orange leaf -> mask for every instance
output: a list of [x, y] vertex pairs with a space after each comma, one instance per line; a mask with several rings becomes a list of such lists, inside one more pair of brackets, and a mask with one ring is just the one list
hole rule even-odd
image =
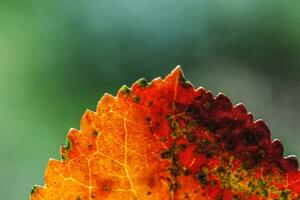
[[106, 93], [99, 102], [96, 111], [86, 111], [82, 118], [80, 130], [70, 129], [67, 138], [67, 145], [61, 147], [62, 160], [49, 160], [45, 175], [45, 186], [34, 186], [31, 195], [31, 200], [95, 200], [193, 200], [218, 199], [229, 200], [233, 199], [258, 200], [269, 199], [300, 200], [300, 173], [298, 169], [298, 163], [295, 157], [283, 157], [283, 147], [279, 140], [271, 141], [271, 135], [268, 128], [262, 120], [253, 121], [253, 117], [242, 104], [234, 106], [226, 96], [220, 94], [215, 97], [208, 91], [203, 88], [195, 89], [184, 77], [181, 70], [179, 66], [163, 80], [159, 77], [148, 84], [143, 78], [133, 84], [131, 88], [124, 86], [120, 89], [116, 98]]

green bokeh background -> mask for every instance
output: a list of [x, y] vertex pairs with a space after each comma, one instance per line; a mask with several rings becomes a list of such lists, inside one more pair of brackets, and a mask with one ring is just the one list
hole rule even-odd
[[216, 94], [222, 90], [235, 103], [243, 102], [256, 119], [263, 118], [269, 126], [274, 138], [280, 138], [286, 147], [286, 155], [291, 154], [300, 155], [300, 22], [299, 1], [266, 0], [262, 1], [236, 0], [217, 1], [190, 0], [186, 1], [162, 0], [45, 0], [9, 1], [1, 0], [0, 5], [0, 89], [1, 93], [0, 104], [0, 186], [1, 200], [27, 199], [32, 185], [43, 184], [44, 170], [49, 157], [59, 158], [59, 148], [65, 141], [66, 135], [70, 127], [79, 128], [79, 121], [85, 109], [95, 110], [97, 102], [104, 92], [115, 94], [120, 86], [124, 84], [129, 85], [142, 76], [150, 80], [158, 76], [166, 76], [178, 63], [182, 66], [187, 78], [196, 86], [203, 86]]

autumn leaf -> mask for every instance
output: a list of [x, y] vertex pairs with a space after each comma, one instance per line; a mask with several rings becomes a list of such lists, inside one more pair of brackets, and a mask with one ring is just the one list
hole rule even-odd
[[67, 143], [61, 147], [62, 160], [50, 159], [46, 169], [44, 186], [35, 186], [31, 193], [31, 200], [153, 200], [226, 200], [237, 199], [253, 200], [278, 199], [285, 200], [300, 200], [300, 173], [298, 169], [298, 161], [294, 156], [283, 157], [283, 146], [279, 140], [271, 140], [271, 135], [268, 128], [262, 120], [254, 121], [252, 116], [241, 103], [234, 106], [227, 97], [219, 93], [215, 98], [211, 92], [201, 87], [196, 89], [184, 77], [179, 66], [173, 72], [164, 79], [158, 78], [149, 83], [145, 79], [141, 79], [134, 83], [131, 88], [124, 86], [120, 89], [116, 97], [106, 94], [100, 100], [95, 112], [88, 110], [84, 113], [80, 125], [80, 130], [70, 129], [67, 138]]

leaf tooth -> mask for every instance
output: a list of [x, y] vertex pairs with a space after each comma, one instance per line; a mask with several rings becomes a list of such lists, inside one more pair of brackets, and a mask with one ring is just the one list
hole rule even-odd
[[125, 95], [129, 95], [131, 92], [131, 87], [130, 89], [127, 85], [123, 85], [119, 90], [118, 92], [118, 96], [121, 94]]

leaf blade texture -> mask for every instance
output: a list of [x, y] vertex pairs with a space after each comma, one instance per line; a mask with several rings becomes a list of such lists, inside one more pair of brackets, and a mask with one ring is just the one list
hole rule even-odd
[[234, 106], [227, 97], [221, 93], [214, 97], [211, 92], [201, 87], [196, 90], [190, 82], [186, 80], [180, 67], [176, 67], [165, 79], [157, 78], [150, 83], [143, 79], [137, 80], [130, 89], [126, 86], [121, 87], [116, 97], [106, 94], [99, 101], [95, 112], [87, 110], [81, 119], [80, 130], [70, 129], [67, 138], [67, 143], [61, 147], [62, 160], [50, 159], [45, 172], [45, 186], [34, 186], [30, 196], [30, 200], [54, 200], [58, 199], [69, 200], [158, 200], [200, 200], [221, 199], [228, 200], [233, 199], [260, 200], [269, 199], [300, 200], [300, 175], [297, 159], [293, 156], [283, 157], [283, 146], [279, 140], [271, 140], [271, 134], [265, 123], [261, 120], [254, 121], [252, 116], [241, 103]]

